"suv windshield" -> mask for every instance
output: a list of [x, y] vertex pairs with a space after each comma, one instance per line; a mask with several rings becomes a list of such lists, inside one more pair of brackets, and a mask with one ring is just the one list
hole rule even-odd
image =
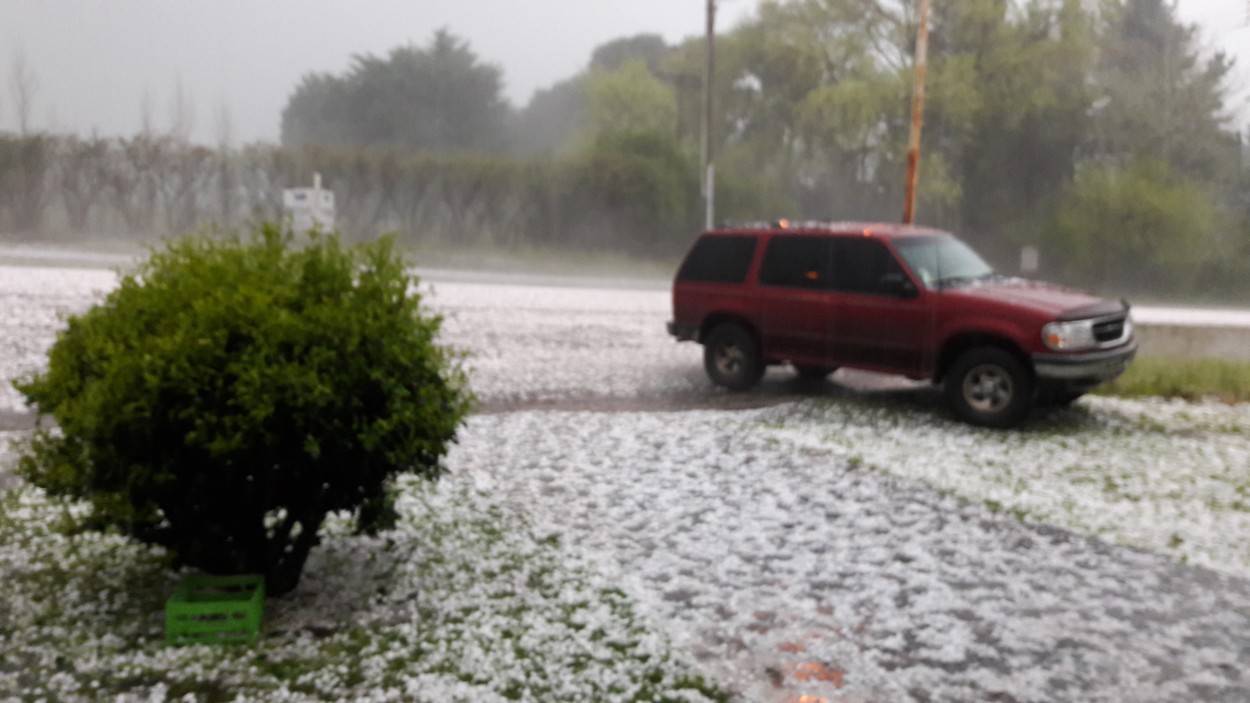
[[895, 240], [894, 245], [908, 265], [927, 288], [933, 289], [992, 277], [996, 272], [969, 246], [954, 237], [938, 236], [927, 236]]

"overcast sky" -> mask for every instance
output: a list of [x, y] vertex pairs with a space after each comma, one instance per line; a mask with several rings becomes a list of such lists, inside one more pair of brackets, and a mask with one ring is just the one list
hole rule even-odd
[[[303, 75], [309, 72], [343, 73], [353, 54], [386, 55], [392, 48], [407, 44], [426, 45], [436, 30], [444, 27], [465, 40], [479, 57], [503, 68], [506, 95], [515, 107], [524, 105], [535, 91], [575, 74], [586, 65], [593, 48], [609, 40], [644, 32], [660, 33], [671, 43], [703, 32], [705, 0], [259, 0], [0, 0], [0, 131], [15, 131], [18, 123], [11, 87], [14, 60], [21, 54], [36, 87], [30, 118], [32, 129], [111, 136], [135, 134], [146, 110], [156, 130], [169, 129], [179, 88], [192, 109], [192, 138], [201, 143], [217, 143], [228, 123], [232, 144], [278, 140], [281, 109]], [[1232, 81], [1243, 124], [1250, 116], [1250, 0], [1178, 0], [1182, 19], [1203, 24], [1205, 47], [1221, 48], [1240, 57]], [[758, 0], [719, 0], [718, 30], [732, 27], [753, 11]]]

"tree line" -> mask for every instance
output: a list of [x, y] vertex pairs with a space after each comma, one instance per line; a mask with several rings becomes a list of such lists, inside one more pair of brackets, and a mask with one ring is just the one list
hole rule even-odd
[[573, 248], [650, 256], [676, 256], [697, 228], [698, 186], [694, 161], [650, 134], [624, 134], [598, 139], [584, 151], [565, 157], [507, 158], [481, 154], [430, 154], [335, 147], [284, 147], [260, 144], [234, 149], [209, 149], [166, 137], [92, 138], [35, 134], [22, 137], [0, 135], [0, 230], [9, 241], [44, 242], [90, 239], [143, 239], [184, 234], [210, 223], [231, 227], [253, 221], [282, 219], [282, 189], [310, 185], [317, 172], [336, 197], [336, 226], [351, 240], [366, 240], [395, 231], [401, 244], [474, 248], [507, 247]]
[[[525, 107], [513, 110], [501, 96], [502, 70], [480, 60], [465, 42], [442, 30], [426, 45], [396, 48], [386, 57], [358, 56], [343, 74], [308, 74], [293, 91], [282, 116], [282, 144], [211, 150], [148, 134], [115, 141], [38, 136], [0, 138], [1, 224], [10, 231], [161, 231], [278, 212], [280, 188], [308, 183], [316, 170], [338, 197], [340, 223], [350, 237], [368, 238], [385, 229], [398, 230], [401, 240], [477, 246], [565, 246], [672, 257], [685, 248], [702, 222], [699, 177], [704, 50], [701, 37], [671, 45], [652, 34], [621, 38], [598, 47], [583, 72], [536, 93]], [[964, 0], [933, 5], [918, 207], [918, 221], [958, 231], [1008, 269], [1023, 245], [1039, 247], [1046, 276], [1109, 289], [1194, 295], [1250, 288], [1250, 174], [1245, 135], [1232, 128], [1224, 101], [1231, 62], [1223, 54], [1203, 55], [1195, 28], [1180, 22], [1166, 0]], [[717, 159], [716, 198], [718, 220], [821, 219], [898, 220], [902, 204], [918, 2], [914, 0], [765, 0], [750, 20], [718, 35], [712, 140]]]

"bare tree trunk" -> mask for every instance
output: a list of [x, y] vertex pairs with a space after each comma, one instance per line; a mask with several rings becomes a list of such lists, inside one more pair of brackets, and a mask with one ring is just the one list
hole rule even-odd
[[25, 137], [30, 133], [30, 119], [33, 108], [34, 98], [38, 89], [38, 80], [29, 67], [26, 59], [25, 52], [19, 48], [14, 55], [11, 74], [9, 80], [10, 93], [14, 102], [14, 107], [18, 119], [19, 135]]
[[85, 234], [91, 227], [90, 217], [92, 211], [102, 197], [107, 186], [107, 161], [109, 153], [107, 141], [99, 138], [83, 141], [71, 136], [62, 142], [62, 148], [58, 150], [60, 167], [58, 182], [70, 229], [75, 234]]
[[53, 163], [52, 155], [54, 143], [51, 138], [40, 135], [20, 137], [10, 143], [12, 163], [4, 178], [3, 188], [8, 198], [12, 225], [17, 232], [27, 235], [36, 235], [41, 229], [43, 218], [52, 193]]

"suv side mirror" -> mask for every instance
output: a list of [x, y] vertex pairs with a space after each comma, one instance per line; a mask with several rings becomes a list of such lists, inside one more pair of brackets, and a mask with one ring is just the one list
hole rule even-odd
[[903, 272], [892, 272], [883, 275], [879, 283], [879, 288], [881, 293], [902, 298], [913, 298], [918, 296], [919, 292], [914, 283]]

